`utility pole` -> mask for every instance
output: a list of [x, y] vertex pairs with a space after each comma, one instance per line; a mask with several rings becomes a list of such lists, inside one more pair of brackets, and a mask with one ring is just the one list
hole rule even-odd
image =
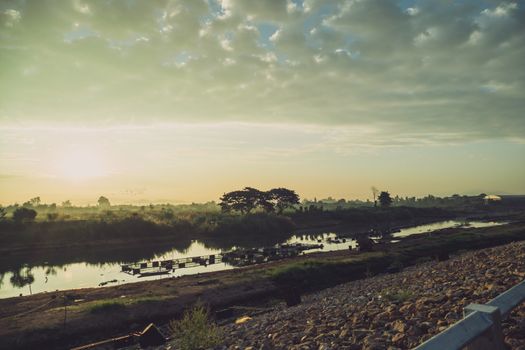
[[64, 317], [63, 326], [64, 330], [66, 329], [67, 313], [67, 297], [65, 293], [64, 293], [63, 297], [64, 303]]

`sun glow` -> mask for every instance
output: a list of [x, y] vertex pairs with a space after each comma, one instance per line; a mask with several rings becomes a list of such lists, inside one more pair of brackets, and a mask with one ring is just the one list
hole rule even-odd
[[102, 154], [99, 151], [85, 148], [75, 148], [67, 151], [58, 158], [56, 168], [57, 177], [59, 177], [73, 181], [82, 181], [94, 178], [106, 176], [108, 173], [107, 166], [104, 161]]

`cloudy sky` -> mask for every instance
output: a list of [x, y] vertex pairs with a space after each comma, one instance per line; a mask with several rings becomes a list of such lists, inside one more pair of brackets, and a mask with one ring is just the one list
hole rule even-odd
[[223, 192], [246, 186], [267, 189], [278, 185], [293, 188], [304, 197], [368, 198], [370, 185], [401, 195], [497, 193], [525, 193], [525, 4], [517, 1], [317, 0], [2, 0], [0, 4], [0, 203], [21, 202], [39, 194], [45, 202], [71, 200], [78, 204], [94, 203], [102, 193], [117, 202], [183, 202], [216, 200]]

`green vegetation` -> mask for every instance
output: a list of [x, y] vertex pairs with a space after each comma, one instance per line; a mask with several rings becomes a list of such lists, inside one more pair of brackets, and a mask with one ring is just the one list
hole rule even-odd
[[97, 202], [99, 207], [104, 208], [109, 208], [111, 205], [109, 199], [103, 196], [100, 196]]
[[102, 314], [115, 312], [119, 312], [125, 309], [125, 305], [123, 303], [115, 301], [104, 301], [102, 302], [96, 303], [90, 306], [89, 308], [89, 312], [93, 314]]
[[13, 213], [13, 219], [16, 223], [27, 222], [32, 222], [35, 218], [37, 216], [37, 212], [35, 210], [23, 207], [19, 208], [17, 208]]
[[392, 199], [388, 191], [382, 191], [379, 195], [378, 199], [380, 203], [381, 207], [389, 207], [392, 203]]
[[117, 298], [107, 299], [99, 301], [85, 303], [75, 307], [92, 314], [100, 314], [112, 312], [122, 312], [128, 308], [132, 308], [136, 306], [145, 305], [151, 306], [156, 304], [160, 304], [167, 299], [171, 298], [173, 296], [140, 296], [142, 297]]
[[217, 325], [210, 320], [209, 311], [204, 305], [198, 302], [192, 309], [185, 312], [182, 318], [183, 319], [171, 321], [169, 327], [174, 336], [177, 340], [180, 349], [185, 350], [191, 350], [206, 349], [219, 344], [222, 338], [221, 330]]
[[[237, 244], [234, 240], [257, 242], [258, 238], [274, 244], [290, 236], [294, 228], [294, 224], [290, 218], [271, 214], [257, 213], [243, 216], [217, 213], [182, 215], [168, 219], [164, 218], [160, 219], [146, 219], [142, 215], [135, 213], [128, 216], [116, 217], [107, 212], [101, 213], [102, 217], [96, 220], [60, 220], [56, 219], [36, 222], [30, 225], [20, 225], [21, 222], [7, 221], [0, 222], [0, 245], [3, 249], [38, 248], [56, 247], [86, 243], [93, 244], [97, 242], [120, 245], [135, 242], [151, 243], [170, 242], [177, 248], [184, 249], [188, 247], [193, 239], [207, 240], [219, 247], [230, 247]], [[25, 212], [26, 208], [19, 208]]]
[[358, 255], [354, 257], [331, 260], [326, 260], [321, 258], [295, 262], [283, 265], [279, 267], [271, 269], [267, 271], [268, 276], [278, 285], [284, 288], [292, 288], [303, 291], [311, 291], [339, 284], [346, 281], [364, 278], [368, 274], [375, 274], [384, 271], [391, 261], [391, 257], [381, 252], [373, 252]]
[[399, 225], [417, 224], [453, 218], [457, 216], [458, 212], [440, 208], [391, 207], [370, 207], [352, 208], [336, 210], [323, 210], [317, 207], [300, 207], [298, 211], [289, 215], [299, 228], [308, 227], [320, 227], [338, 224], [345, 225], [350, 225], [356, 227], [362, 226], [367, 228], [386, 229]]
[[390, 247], [390, 250], [383, 252], [373, 252], [361, 254], [351, 257], [341, 258], [329, 260], [320, 258], [292, 262], [267, 271], [267, 275], [278, 285], [284, 288], [294, 287], [298, 290], [309, 291], [320, 289], [348, 281], [362, 278], [387, 271], [394, 264], [411, 265], [429, 257], [435, 257], [444, 253], [453, 253], [463, 250], [475, 250], [522, 240], [525, 240], [525, 227], [522, 222], [503, 226], [478, 229], [446, 229], [429, 237], [420, 237], [408, 239]]

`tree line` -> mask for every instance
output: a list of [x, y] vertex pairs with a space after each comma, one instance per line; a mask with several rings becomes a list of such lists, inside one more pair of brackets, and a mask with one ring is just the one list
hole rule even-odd
[[285, 209], [293, 206], [299, 204], [299, 196], [292, 190], [284, 188], [275, 188], [268, 191], [261, 191], [255, 188], [250, 187], [246, 187], [243, 189], [225, 193], [220, 199], [219, 205], [221, 208], [222, 212], [228, 212], [237, 211], [243, 214], [247, 214], [258, 208], [263, 210], [264, 212], [271, 213], [275, 212], [281, 215]]

